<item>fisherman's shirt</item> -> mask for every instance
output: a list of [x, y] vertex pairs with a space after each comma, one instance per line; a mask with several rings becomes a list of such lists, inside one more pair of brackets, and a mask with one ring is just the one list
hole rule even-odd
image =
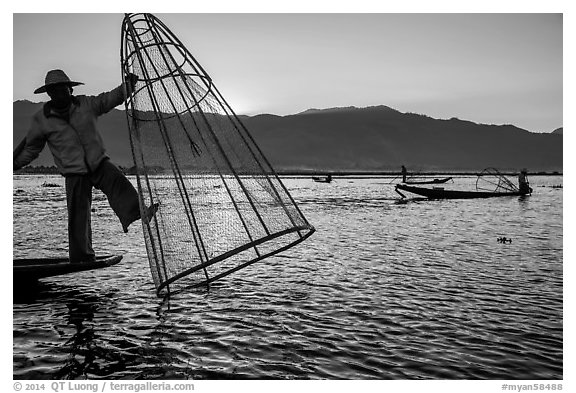
[[96, 96], [73, 96], [69, 112], [65, 114], [55, 111], [50, 101], [44, 104], [43, 108], [33, 116], [32, 123], [26, 137], [26, 145], [20, 154], [14, 158], [13, 166], [16, 171], [36, 159], [47, 143], [54, 158], [54, 162], [62, 175], [68, 175], [87, 174], [93, 172], [107, 156], [102, 138], [97, 128], [97, 121], [98, 117], [108, 112], [125, 101], [126, 97], [126, 88], [123, 84], [113, 90]]

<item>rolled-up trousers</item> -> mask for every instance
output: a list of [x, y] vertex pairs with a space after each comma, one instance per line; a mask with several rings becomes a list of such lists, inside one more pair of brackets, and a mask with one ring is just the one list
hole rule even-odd
[[84, 175], [67, 175], [65, 180], [67, 199], [69, 246], [69, 257], [71, 262], [91, 261], [96, 257], [92, 245], [91, 216], [92, 192], [93, 187], [102, 191], [106, 196], [111, 207], [123, 226], [127, 227], [133, 222], [139, 219], [140, 215], [138, 194], [135, 188], [121, 171], [106, 158], [94, 172]]

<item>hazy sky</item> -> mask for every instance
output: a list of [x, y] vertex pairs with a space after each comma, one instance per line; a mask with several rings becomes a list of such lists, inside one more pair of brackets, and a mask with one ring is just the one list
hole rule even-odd
[[[562, 67], [562, 14], [371, 14], [156, 14], [183, 42], [212, 78], [220, 91], [236, 112], [242, 114], [271, 113], [281, 115], [297, 113], [310, 108], [386, 105], [401, 111], [425, 114], [437, 118], [459, 118], [487, 124], [512, 124], [535, 132], [550, 131], [563, 125], [562, 108], [563, 82]], [[14, 14], [13, 37], [13, 99], [45, 100], [47, 96], [33, 94], [34, 89], [42, 85], [47, 70], [62, 67], [72, 79], [87, 83], [74, 91], [78, 94], [95, 94], [114, 87], [120, 82], [120, 33], [123, 14]]]

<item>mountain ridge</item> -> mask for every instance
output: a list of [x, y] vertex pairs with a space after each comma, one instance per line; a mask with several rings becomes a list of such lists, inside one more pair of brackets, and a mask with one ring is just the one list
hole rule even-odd
[[[422, 114], [404, 113], [384, 105], [363, 108], [341, 107], [320, 109], [312, 108], [296, 114], [281, 116], [271, 114], [243, 115], [239, 116], [275, 169], [279, 171], [302, 170], [325, 171], [365, 171], [397, 169], [402, 164], [414, 170], [480, 170], [486, 167], [496, 167], [503, 170], [513, 170], [526, 167], [533, 171], [562, 171], [562, 133], [557, 129], [550, 133], [534, 133], [510, 124], [498, 125], [486, 125], [456, 118], [437, 119]], [[130, 151], [125, 112], [117, 109], [99, 118], [99, 128], [109, 155], [116, 164], [127, 167], [133, 165]], [[23, 100], [14, 102], [13, 146], [17, 145], [26, 133], [32, 114], [41, 108], [42, 104]], [[48, 149], [44, 149], [43, 153], [32, 165], [54, 165]]]

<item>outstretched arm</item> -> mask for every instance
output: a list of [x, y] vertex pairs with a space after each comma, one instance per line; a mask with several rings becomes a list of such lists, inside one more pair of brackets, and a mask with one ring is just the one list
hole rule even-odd
[[16, 148], [13, 153], [13, 171], [17, 170], [27, 165], [37, 158], [40, 153], [45, 146], [46, 140], [38, 126], [36, 120], [34, 119], [30, 130], [27, 135]]
[[13, 159], [14, 161], [23, 150], [26, 144], [26, 138], [24, 137], [19, 144], [15, 149], [13, 152]]
[[97, 96], [90, 98], [92, 99], [91, 103], [92, 109], [97, 117], [108, 112], [125, 101], [129, 96], [133, 94], [138, 78], [136, 74], [127, 74], [125, 77], [125, 82], [113, 90], [109, 92], [102, 93]]

